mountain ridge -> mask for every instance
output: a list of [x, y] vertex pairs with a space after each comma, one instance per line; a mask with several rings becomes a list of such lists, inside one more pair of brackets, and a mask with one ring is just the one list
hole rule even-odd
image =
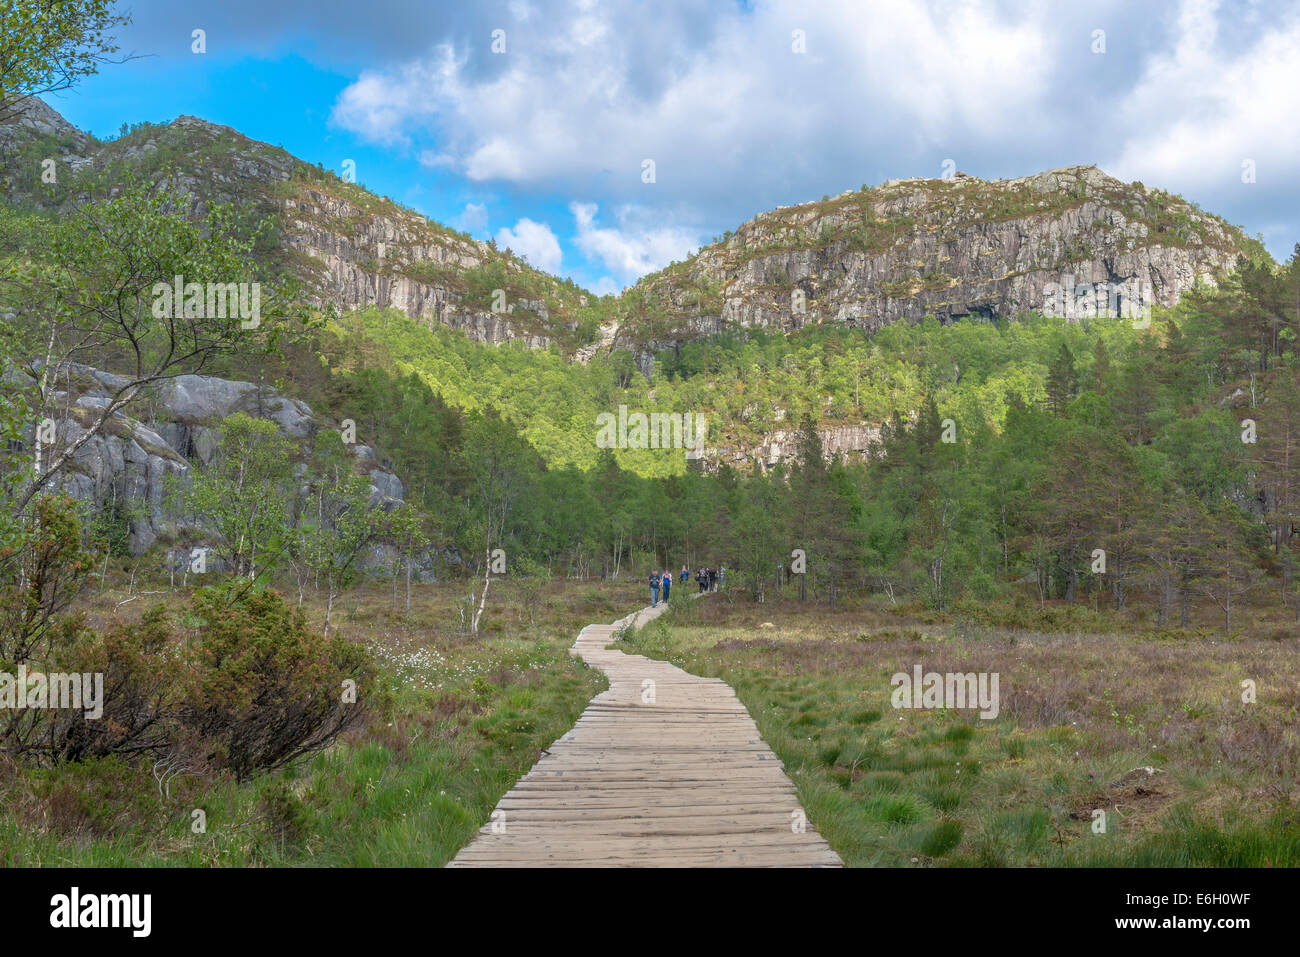
[[1261, 244], [1233, 225], [1168, 192], [1121, 182], [1093, 166], [1073, 166], [1013, 179], [988, 181], [960, 174], [947, 179], [905, 178], [759, 214], [685, 260], [640, 280], [637, 287], [658, 305], [666, 318], [648, 348], [662, 347], [684, 333], [714, 333], [725, 327], [765, 327], [784, 332], [827, 321], [874, 331], [893, 321], [916, 321], [930, 314], [945, 322], [965, 316], [989, 318], [1045, 309], [1051, 286], [1106, 285], [1136, 293], [1149, 288], [1151, 304], [1169, 306], [1197, 282], [1213, 282], [1235, 266], [1238, 256], [1268, 257]]
[[[302, 278], [318, 303], [333, 303], [340, 312], [369, 306], [397, 308], [413, 318], [461, 329], [474, 340], [487, 343], [521, 339], [533, 348], [546, 348], [553, 342], [570, 351], [593, 336], [600, 319], [585, 313], [596, 298], [573, 283], [536, 270], [507, 250], [476, 240], [297, 158], [280, 147], [250, 139], [234, 129], [184, 114], [166, 124], [147, 123], [125, 128], [118, 138], [101, 141], [78, 131], [38, 99], [15, 122], [0, 128], [0, 178], [11, 201], [48, 210], [81, 201], [96, 184], [118, 181], [129, 168], [142, 175], [167, 176], [193, 198], [191, 213], [200, 214], [213, 202], [236, 202], [251, 228], [255, 220], [270, 217], [277, 223], [276, 235], [258, 252]], [[42, 160], [55, 158], [72, 172], [54, 184], [42, 183]], [[493, 290], [505, 291], [505, 307], [494, 311]]]
[[[627, 348], [644, 373], [656, 352], [724, 331], [761, 327], [782, 333], [826, 322], [874, 332], [890, 322], [1005, 317], [1045, 308], [1052, 286], [1108, 284], [1122, 289], [1130, 302], [1146, 289], [1153, 304], [1169, 306], [1197, 282], [1215, 282], [1242, 257], [1268, 257], [1261, 245], [1221, 218], [1167, 192], [1117, 180], [1093, 166], [1064, 167], [1014, 179], [984, 180], [958, 172], [947, 178], [898, 179], [760, 213], [680, 261], [644, 277], [618, 295], [600, 297], [484, 243], [236, 130], [185, 114], [165, 124], [140, 124], [105, 142], [77, 130], [40, 99], [0, 134], [15, 156], [0, 171], [12, 198], [47, 206], [68, 202], [89, 174], [172, 171], [179, 184], [193, 195], [195, 213], [211, 202], [242, 200], [249, 214], [273, 217], [279, 233], [260, 251], [304, 280], [316, 300], [340, 310], [393, 307], [412, 319], [460, 330], [480, 344], [521, 341], [530, 348], [555, 348], [576, 361]], [[73, 172], [62, 196], [40, 184], [36, 146], [59, 158]]]

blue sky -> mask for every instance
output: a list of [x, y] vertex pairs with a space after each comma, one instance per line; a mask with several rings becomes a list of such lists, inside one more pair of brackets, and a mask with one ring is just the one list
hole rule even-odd
[[[110, 67], [49, 103], [76, 125], [104, 137], [127, 123], [195, 114], [339, 171], [350, 158], [363, 185], [483, 239], [494, 237], [541, 267], [600, 292], [614, 291], [764, 210], [898, 177], [939, 175], [946, 159], [971, 175], [996, 179], [1089, 162], [1120, 178], [1176, 191], [1263, 238], [1275, 257], [1287, 258], [1300, 235], [1300, 5], [1284, 2], [1035, 2], [1031, 0], [748, 0], [621, 0], [482, 0], [476, 3], [403, 0], [220, 1], [125, 0], [135, 22], [119, 36], [124, 50], [142, 58]], [[193, 31], [204, 30], [206, 53], [193, 53]]]

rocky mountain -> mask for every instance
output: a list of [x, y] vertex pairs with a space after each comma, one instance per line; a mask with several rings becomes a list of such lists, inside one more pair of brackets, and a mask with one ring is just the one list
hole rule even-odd
[[621, 345], [649, 350], [730, 327], [760, 327], [789, 332], [810, 324], [839, 323], [871, 332], [890, 322], [918, 320], [931, 314], [944, 322], [963, 317], [990, 318], [1035, 310], [1070, 317], [1093, 314], [1137, 317], [1149, 305], [1169, 306], [1198, 281], [1211, 282], [1233, 268], [1239, 255], [1267, 256], [1260, 245], [1237, 228], [1174, 195], [1136, 183], [1126, 184], [1086, 165], [991, 182], [959, 173], [952, 178], [895, 180], [810, 203], [763, 213], [681, 263], [642, 279], [627, 295], [637, 297], [655, 320], [617, 332]]
[[[79, 202], [130, 175], [176, 183], [190, 195], [195, 214], [216, 202], [236, 203], [250, 230], [265, 222], [257, 252], [276, 268], [296, 274], [316, 301], [341, 313], [361, 307], [390, 307], [431, 326], [447, 326], [484, 345], [519, 340], [536, 349], [555, 345], [577, 363], [626, 348], [648, 376], [656, 354], [726, 330], [763, 329], [790, 333], [810, 325], [831, 324], [873, 332], [892, 322], [1008, 317], [1032, 310], [1066, 315], [1142, 315], [1149, 305], [1169, 306], [1197, 282], [1214, 282], [1242, 256], [1268, 258], [1260, 244], [1220, 218], [1162, 190], [1116, 180], [1093, 166], [1071, 167], [1017, 179], [988, 181], [958, 173], [950, 178], [898, 180], [760, 214], [682, 261], [647, 276], [619, 296], [595, 297], [572, 282], [541, 273], [513, 255], [435, 222], [275, 147], [193, 117], [123, 128], [120, 136], [103, 142], [77, 130], [37, 99], [17, 122], [0, 128], [0, 177], [10, 202], [47, 208]], [[755, 441], [719, 441], [694, 455], [697, 466], [774, 464], [791, 457], [789, 437], [778, 428]], [[821, 436], [828, 451], [864, 451], [879, 423], [830, 421]]]
[[[621, 346], [635, 352], [643, 367], [655, 350], [731, 328], [761, 327], [789, 332], [814, 323], [840, 323], [870, 332], [889, 322], [937, 318], [1012, 316], [1027, 310], [1074, 311], [1085, 288], [1114, 310], [1172, 303], [1197, 281], [1214, 280], [1232, 267], [1240, 254], [1267, 257], [1260, 244], [1220, 218], [1162, 190], [1120, 182], [1094, 167], [1071, 167], [1016, 179], [987, 181], [959, 173], [948, 179], [900, 179], [760, 214], [685, 260], [644, 278], [618, 297], [599, 297], [361, 187], [234, 130], [185, 115], [167, 124], [138, 124], [107, 143], [76, 130], [46, 104], [35, 99], [17, 123], [0, 128], [0, 177], [11, 200], [46, 205], [75, 201], [99, 184], [118, 181], [127, 173], [174, 180], [190, 192], [200, 213], [210, 202], [238, 202], [252, 221], [269, 216], [276, 226], [261, 252], [306, 281], [317, 301], [343, 311], [365, 306], [392, 307], [413, 318], [454, 328], [483, 344], [520, 340], [537, 349], [555, 343], [579, 362]], [[41, 181], [49, 158], [62, 176], [56, 185]]]
[[[799, 458], [798, 434], [793, 430], [777, 429], [766, 434], [761, 442], [751, 445], [730, 441], [724, 436], [721, 442], [710, 443], [686, 454], [691, 467], [706, 473], [717, 473], [724, 465], [744, 472], [755, 468], [764, 472], [780, 464], [788, 464]], [[828, 461], [837, 456], [848, 459], [856, 455], [866, 454], [881, 437], [881, 427], [864, 423], [855, 425], [840, 425], [816, 430], [822, 445], [823, 455]]]
[[594, 339], [601, 319], [598, 299], [572, 283], [535, 270], [513, 254], [426, 219], [414, 211], [298, 159], [278, 147], [248, 139], [233, 129], [184, 115], [167, 124], [146, 123], [124, 129], [118, 138], [103, 142], [77, 130], [41, 100], [31, 100], [17, 122], [0, 127], [0, 181], [10, 202], [46, 208], [82, 201], [94, 191], [107, 189], [131, 176], [176, 184], [191, 196], [193, 213], [202, 215], [211, 203], [236, 203], [249, 230], [267, 219], [272, 223], [257, 250], [279, 268], [295, 273], [318, 303], [340, 312], [369, 306], [395, 308], [413, 318], [454, 328], [483, 344], [520, 339], [535, 349], [558, 343], [571, 351]]

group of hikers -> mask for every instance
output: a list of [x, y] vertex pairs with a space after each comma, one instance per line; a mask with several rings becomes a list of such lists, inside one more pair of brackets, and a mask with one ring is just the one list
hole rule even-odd
[[[648, 579], [651, 593], [651, 607], [657, 606], [661, 597], [665, 603], [669, 600], [674, 578], [672, 570], [666, 569], [661, 572], [657, 570], [650, 572]], [[725, 585], [725, 565], [718, 568], [702, 567], [695, 573], [695, 580], [698, 584], [700, 593], [715, 592]], [[684, 587], [690, 576], [689, 566], [683, 565], [680, 571], [680, 586]]]

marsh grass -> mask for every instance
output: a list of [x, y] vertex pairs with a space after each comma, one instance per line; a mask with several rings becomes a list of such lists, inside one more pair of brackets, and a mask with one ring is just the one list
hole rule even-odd
[[[182, 773], [160, 788], [149, 763], [133, 765], [111, 759], [39, 770], [0, 755], [0, 866], [439, 866], [476, 835], [498, 800], [575, 721], [590, 699], [607, 685], [603, 677], [567, 653], [581, 625], [615, 619], [638, 606], [641, 591], [629, 584], [553, 582], [540, 602], [504, 581], [494, 584], [480, 635], [465, 634], [454, 609], [466, 586], [456, 583], [417, 586], [411, 615], [392, 612], [391, 592], [382, 586], [352, 591], [334, 615], [340, 633], [372, 650], [393, 703], [386, 718], [348, 733], [327, 750], [297, 761], [283, 771], [241, 783], [211, 770]], [[134, 621], [151, 602], [182, 609], [188, 594], [166, 590], [120, 606], [127, 582], [115, 582], [83, 607], [92, 626], [119, 617]], [[304, 604], [310, 620], [320, 626], [325, 599], [308, 590]], [[206, 816], [206, 831], [195, 834], [195, 810]]]
[[[1061, 632], [962, 628], [868, 605], [836, 611], [787, 601], [757, 605], [701, 602], [688, 619], [675, 612], [656, 621], [665, 628], [632, 635], [629, 650], [674, 661], [694, 674], [720, 677], [734, 687], [795, 784], [810, 820], [849, 864], [899, 866], [1295, 866], [1300, 864], [1300, 660], [1297, 640], [1233, 636], [1088, 634], [1073, 627]], [[894, 709], [889, 678], [920, 663], [926, 671], [999, 672], [1002, 710], [995, 720], [981, 720], [974, 711]], [[1242, 703], [1241, 681], [1257, 682], [1258, 702]], [[1106, 812], [1106, 833], [1093, 833], [1094, 810]]]

